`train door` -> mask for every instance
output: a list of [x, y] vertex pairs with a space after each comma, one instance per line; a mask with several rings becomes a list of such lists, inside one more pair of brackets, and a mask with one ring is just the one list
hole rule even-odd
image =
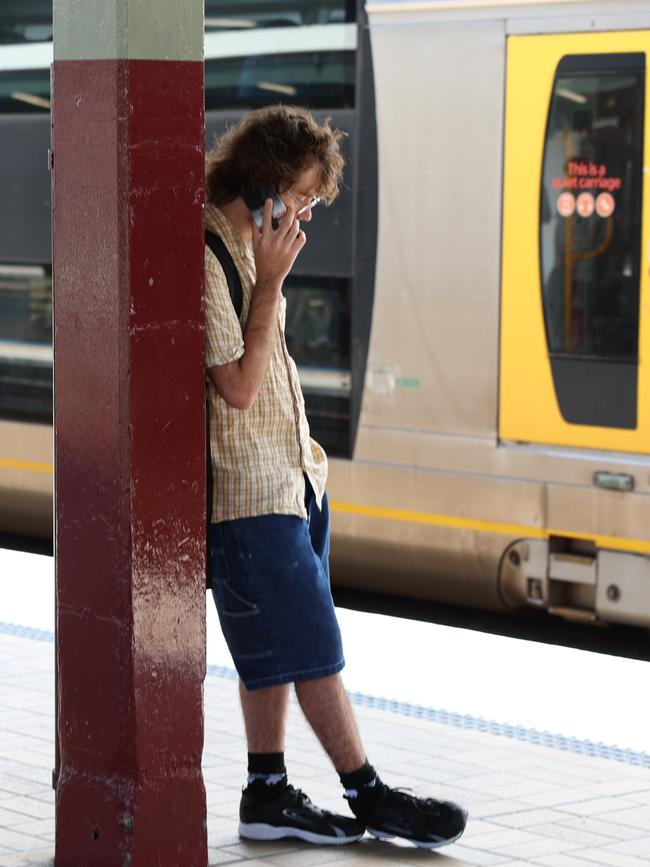
[[511, 37], [508, 44], [507, 70], [499, 435], [504, 440], [643, 453], [650, 453], [650, 292], [648, 270], [650, 262], [650, 168], [646, 75], [650, 32], [632, 32]]

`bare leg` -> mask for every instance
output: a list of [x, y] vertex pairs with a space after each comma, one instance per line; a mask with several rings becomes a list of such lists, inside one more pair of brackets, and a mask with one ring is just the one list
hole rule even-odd
[[304, 714], [338, 773], [349, 773], [360, 768], [367, 759], [360, 737], [353, 711], [339, 674], [327, 677], [295, 683], [297, 697]]
[[289, 694], [289, 684], [248, 691], [240, 680], [240, 697], [244, 719], [248, 746], [248, 751], [252, 753], [271, 753], [284, 751], [286, 717]]

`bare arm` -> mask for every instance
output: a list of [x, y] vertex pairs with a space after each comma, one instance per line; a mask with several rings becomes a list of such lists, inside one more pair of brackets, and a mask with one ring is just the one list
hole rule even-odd
[[257, 277], [244, 334], [244, 353], [239, 360], [209, 368], [208, 372], [219, 394], [230, 406], [242, 410], [250, 409], [257, 395], [268, 366], [277, 327], [277, 315], [278, 303], [283, 282], [306, 239], [295, 216], [295, 208], [289, 207], [277, 230], [273, 230], [271, 225], [272, 203], [270, 199], [265, 204], [263, 228], [260, 233], [253, 224], [253, 244]]

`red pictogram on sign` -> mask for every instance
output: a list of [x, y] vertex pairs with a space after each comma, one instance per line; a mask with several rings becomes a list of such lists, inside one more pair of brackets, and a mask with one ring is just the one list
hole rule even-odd
[[590, 217], [594, 213], [595, 203], [592, 193], [583, 193], [578, 196], [576, 203], [576, 210], [579, 215], [584, 218]]
[[567, 218], [573, 216], [576, 206], [574, 195], [568, 192], [564, 192], [558, 198], [556, 204], [557, 210], [560, 216]]
[[604, 218], [611, 216], [615, 209], [615, 201], [612, 195], [608, 193], [602, 193], [597, 197], [595, 206], [597, 214], [601, 217]]

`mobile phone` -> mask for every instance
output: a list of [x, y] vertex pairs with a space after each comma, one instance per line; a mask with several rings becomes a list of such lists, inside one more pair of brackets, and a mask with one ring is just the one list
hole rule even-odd
[[286, 213], [286, 208], [273, 185], [248, 192], [243, 193], [242, 197], [249, 210], [254, 221], [260, 231], [262, 230], [264, 208], [266, 200], [270, 198], [273, 202], [272, 217], [272, 228], [277, 229], [279, 224], [277, 220]]

